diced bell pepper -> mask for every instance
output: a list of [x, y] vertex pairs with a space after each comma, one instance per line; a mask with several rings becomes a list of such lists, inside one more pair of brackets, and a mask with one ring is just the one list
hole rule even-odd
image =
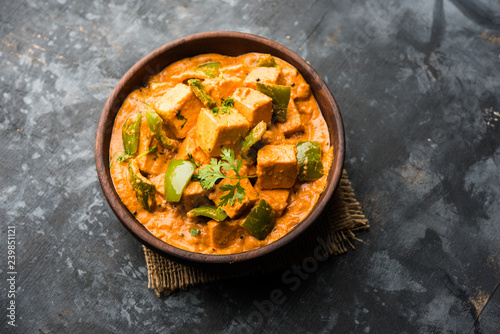
[[273, 113], [273, 117], [279, 122], [285, 122], [287, 119], [287, 109], [290, 98], [291, 90], [291, 86], [286, 86], [270, 84], [256, 83], [256, 89], [272, 98]]
[[267, 130], [266, 122], [262, 121], [256, 125], [249, 133], [245, 138], [242, 143], [241, 154], [242, 158], [246, 160], [247, 162], [252, 163], [256, 161], [257, 155], [257, 150], [254, 145], [259, 141]]
[[299, 170], [298, 179], [302, 181], [312, 181], [321, 178], [324, 174], [323, 170], [323, 166], [321, 158], [321, 146], [319, 142], [315, 141], [301, 141], [296, 144], [297, 150], [297, 159]]
[[211, 205], [207, 205], [207, 206], [198, 207], [191, 210], [186, 214], [189, 216], [202, 216], [210, 218], [219, 222], [222, 221], [228, 217], [227, 215], [222, 208]]
[[260, 200], [252, 210], [241, 224], [241, 226], [247, 230], [251, 235], [260, 240], [264, 240], [274, 227], [276, 222], [275, 212], [269, 204], [264, 200]]
[[146, 117], [149, 128], [155, 137], [165, 148], [170, 149], [174, 149], [176, 146], [176, 142], [172, 139], [168, 137], [163, 129], [162, 124], [163, 126], [163, 121], [161, 117], [155, 112], [151, 110], [146, 112]]
[[129, 116], [125, 121], [122, 127], [122, 138], [124, 150], [126, 154], [133, 156], [137, 152], [139, 141], [140, 129], [141, 127], [142, 113], [135, 114], [135, 120], [133, 116]]
[[189, 161], [182, 160], [176, 159], [172, 159], [169, 164], [166, 171], [165, 176], [165, 180], [164, 184], [165, 188], [165, 197], [168, 202], [179, 202], [182, 196], [183, 192], [190, 180], [196, 168], [194, 164]]
[[146, 210], [152, 212], [154, 209], [156, 204], [155, 197], [156, 192], [156, 188], [153, 183], [143, 176], [140, 171], [135, 159], [131, 159], [128, 165], [129, 181], [136, 196], [141, 206]]

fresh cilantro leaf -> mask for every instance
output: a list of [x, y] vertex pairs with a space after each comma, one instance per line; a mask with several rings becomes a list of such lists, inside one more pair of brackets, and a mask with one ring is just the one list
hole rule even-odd
[[222, 99], [221, 106], [224, 107], [228, 107], [233, 108], [234, 106], [235, 101], [233, 97], [230, 96], [223, 100]]
[[120, 163], [121, 163], [133, 157], [133, 155], [124, 153], [125, 154], [120, 155], [117, 159], [117, 162]]
[[[137, 157], [136, 159], [144, 156], [152, 152], [156, 151], [157, 147], [156, 145], [152, 147], [148, 150], [144, 152], [138, 156]], [[157, 159], [157, 156], [156, 157]]]
[[241, 158], [237, 160], [236, 163], [236, 167], [235, 171], [238, 176], [239, 176], [239, 173], [242, 166], [242, 160]]
[[226, 148], [222, 148], [221, 159], [221, 160], [226, 161], [222, 163], [222, 165], [223, 169], [227, 171], [231, 170], [235, 171], [237, 176], [239, 176], [239, 169], [238, 171], [236, 170], [234, 150]]
[[190, 228], [190, 232], [192, 236], [195, 236], [199, 234], [200, 233], [200, 229], [194, 228]]
[[[220, 186], [220, 190], [229, 192], [219, 198], [219, 206], [230, 205], [234, 205], [235, 201], [242, 202], [245, 198], [246, 193], [244, 188], [240, 185], [240, 180], [244, 178], [252, 178], [257, 177], [256, 175], [248, 176], [240, 176], [239, 173], [242, 166], [242, 159], [240, 158], [236, 160], [235, 154], [232, 149], [222, 148], [221, 159], [219, 160], [212, 158], [210, 164], [201, 167], [198, 172], [198, 178], [202, 187], [208, 189], [212, 188], [219, 179], [233, 179], [239, 181], [235, 184], [227, 184]], [[229, 172], [228, 171], [233, 170], [236, 174], [236, 176], [227, 176], [222, 171]]]
[[[124, 162], [134, 157], [134, 155], [132, 155], [124, 153], [117, 158], [117, 162], [120, 163]], [[146, 155], [150, 153], [155, 151], [157, 148], [157, 146], [154, 146], [149, 149], [149, 150], [144, 152], [136, 157], [136, 159]], [[157, 156], [156, 157], [157, 159]]]
[[179, 120], [184, 120], [183, 124], [181, 125], [180, 129], [184, 129], [183, 128], [185, 125], [187, 121], [187, 118], [184, 117], [180, 112], [181, 111], [177, 111], [176, 115], [175, 117]]
[[222, 178], [225, 178], [225, 175], [221, 173], [222, 162], [212, 157], [210, 165], [205, 165], [199, 169], [198, 174], [199, 178], [201, 179], [200, 184], [205, 189], [209, 189], [214, 186], [216, 181]]
[[192, 154], [190, 153], [187, 154], [190, 161], [198, 168], [201, 165], [198, 163], [196, 163], [194, 159]]
[[224, 191], [228, 191], [228, 193], [224, 195], [219, 197], [219, 201], [218, 206], [224, 206], [228, 204], [232, 206], [233, 204], [234, 206], [234, 198], [236, 189], [235, 185], [227, 184], [220, 187], [220, 190]]
[[109, 168], [111, 169], [113, 165], [113, 161], [114, 157], [119, 153], [117, 152], [116, 151], [114, 155], [113, 153], [113, 155], [110, 159]]
[[214, 115], [224, 114], [228, 114], [232, 112], [233, 110], [234, 105], [235, 101], [233, 97], [230, 96], [225, 99], [221, 101], [221, 105], [210, 109]]
[[219, 198], [219, 206], [223, 206], [228, 204], [232, 206], [235, 204], [235, 201], [242, 203], [245, 198], [246, 192], [245, 190], [241, 185], [239, 180], [235, 185], [229, 184], [221, 185], [220, 190], [224, 191], [228, 191], [228, 193], [224, 195]]
[[236, 191], [235, 196], [237, 201], [241, 203], [244, 201], [246, 193], [245, 188], [242, 187], [240, 183], [240, 181], [238, 181], [238, 183], [236, 185]]
[[214, 115], [224, 114], [228, 114], [232, 112], [234, 110], [230, 107], [220, 106], [222, 107], [217, 107], [210, 109]]

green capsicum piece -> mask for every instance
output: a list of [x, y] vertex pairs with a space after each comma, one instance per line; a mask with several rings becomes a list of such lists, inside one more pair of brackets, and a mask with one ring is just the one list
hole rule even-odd
[[147, 111], [146, 114], [147, 123], [149, 128], [156, 138], [165, 148], [170, 149], [174, 149], [176, 146], [176, 142], [172, 139], [168, 137], [162, 127], [163, 123], [162, 119], [156, 112], [152, 111]]
[[261, 199], [253, 208], [245, 219], [240, 225], [247, 230], [251, 235], [260, 240], [264, 240], [274, 227], [276, 221], [276, 217], [275, 212], [269, 204], [265, 200]]
[[154, 209], [156, 204], [155, 197], [156, 191], [156, 187], [146, 178], [142, 175], [140, 171], [137, 163], [135, 159], [130, 159], [128, 165], [129, 181], [138, 200], [141, 206], [146, 210], [152, 212]]
[[323, 175], [323, 166], [321, 158], [321, 147], [319, 142], [315, 141], [301, 141], [296, 144], [297, 152], [297, 158], [299, 170], [298, 179], [302, 181], [312, 181], [321, 178]]
[[241, 154], [242, 158], [246, 160], [247, 162], [252, 163], [256, 160], [257, 152], [254, 145], [260, 140], [267, 129], [267, 125], [266, 125], [265, 121], [261, 121], [252, 129], [244, 139], [242, 143]]
[[265, 55], [260, 56], [256, 64], [256, 66], [261, 67], [276, 67], [278, 66], [274, 58], [269, 54], [265, 54]]
[[196, 168], [196, 167], [192, 162], [178, 159], [172, 159], [169, 164], [166, 171], [165, 176], [165, 180], [164, 184], [165, 190], [165, 197], [168, 202], [179, 202], [183, 193], [183, 192], [191, 178]]
[[287, 86], [270, 84], [265, 84], [256, 82], [256, 89], [262, 93], [272, 98], [273, 116], [278, 122], [286, 122], [287, 118], [287, 109], [290, 98], [291, 90], [291, 86]]
[[124, 123], [122, 127], [122, 138], [124, 150], [126, 155], [133, 156], [137, 152], [139, 141], [141, 122], [142, 118], [142, 114], [138, 113], [134, 119], [132, 115], [127, 118]]
[[202, 206], [191, 210], [186, 214], [189, 216], [202, 216], [210, 218], [217, 221], [222, 221], [228, 217], [224, 210], [222, 208], [211, 205], [205, 205], [207, 206]]
[[205, 106], [206, 107], [210, 109], [217, 107], [217, 103], [214, 100], [208, 93], [200, 80], [196, 79], [189, 79], [188, 83], [191, 89], [195, 95]]
[[219, 71], [220, 65], [221, 67], [221, 62], [207, 62], [196, 67], [195, 70], [197, 71], [201, 71], [211, 78], [215, 78]]

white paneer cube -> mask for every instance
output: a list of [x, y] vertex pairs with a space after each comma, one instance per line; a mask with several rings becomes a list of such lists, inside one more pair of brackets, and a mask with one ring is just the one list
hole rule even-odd
[[243, 82], [245, 86], [251, 88], [255, 89], [257, 82], [261, 83], [270, 84], [277, 84], [280, 74], [280, 70], [275, 67], [257, 67], [249, 73]]
[[236, 89], [238, 87], [242, 85], [242, 81], [239, 77], [227, 76], [229, 77], [215, 78], [207, 79], [203, 81], [203, 85], [208, 93], [217, 103], [221, 103], [221, 101], [225, 99], [233, 93]]
[[196, 97], [187, 85], [180, 83], [169, 90], [160, 98], [155, 102], [155, 109], [160, 116], [166, 123], [167, 128], [175, 137], [180, 139], [185, 138], [190, 129], [196, 124], [199, 112], [203, 105], [200, 100]]
[[272, 99], [268, 96], [256, 90], [249, 88], [239, 88], [232, 94], [235, 101], [234, 105], [235, 109], [247, 119], [253, 129], [260, 121], [265, 121], [268, 126], [270, 126], [273, 113], [272, 104]]
[[210, 109], [202, 108], [198, 118], [196, 139], [199, 146], [204, 150], [206, 154], [212, 157], [220, 156], [222, 147], [234, 149], [239, 146], [243, 137], [248, 133], [250, 125], [248, 121], [234, 109], [229, 112], [214, 113]]

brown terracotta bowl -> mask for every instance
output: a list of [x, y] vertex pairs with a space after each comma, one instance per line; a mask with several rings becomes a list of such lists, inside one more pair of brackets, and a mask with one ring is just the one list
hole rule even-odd
[[[209, 32], [192, 35], [173, 41], [155, 50], [143, 58], [128, 71], [113, 90], [103, 109], [97, 129], [95, 149], [96, 166], [99, 180], [104, 194], [112, 210], [121, 222], [140, 242], [164, 256], [188, 264], [222, 265], [255, 262], [289, 244], [314, 223], [328, 202], [339, 182], [343, 166], [345, 149], [343, 123], [337, 104], [327, 86], [315, 70], [305, 61], [289, 49], [273, 41], [254, 35], [236, 32]], [[334, 150], [334, 160], [329, 173], [327, 187], [308, 216], [286, 235], [272, 243], [251, 251], [228, 255], [215, 255], [195, 253], [177, 248], [157, 238], [138, 222], [121, 201], [113, 185], [109, 167], [109, 154], [110, 140], [115, 117], [128, 94], [134, 90], [145, 85], [149, 76], [156, 74], [172, 63], [184, 58], [206, 53], [217, 53], [230, 56], [236, 56], [250, 52], [268, 53], [286, 61], [298, 69], [310, 86], [330, 130], [330, 140]]]

